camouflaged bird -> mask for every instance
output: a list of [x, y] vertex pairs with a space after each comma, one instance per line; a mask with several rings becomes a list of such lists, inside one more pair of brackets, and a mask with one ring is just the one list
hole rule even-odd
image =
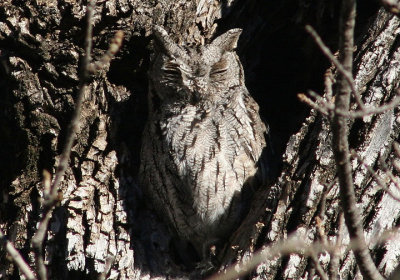
[[266, 145], [265, 139], [266, 127], [260, 118], [258, 105], [250, 95], [245, 85], [243, 69], [235, 50], [242, 29], [232, 29], [213, 40], [210, 44], [194, 46], [181, 46], [175, 43], [162, 27], [154, 27], [156, 51], [149, 74], [149, 114], [142, 141], [140, 180], [145, 192], [157, 211], [165, 220], [179, 238], [190, 241], [201, 256], [214, 243], [227, 238], [241, 221], [248, 207], [249, 198], [247, 189], [256, 188], [261, 182], [257, 170], [263, 168], [258, 163], [263, 149]]

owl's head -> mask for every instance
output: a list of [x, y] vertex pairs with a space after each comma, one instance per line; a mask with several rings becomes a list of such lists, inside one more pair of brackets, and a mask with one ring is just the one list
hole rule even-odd
[[195, 105], [205, 101], [218, 102], [229, 97], [226, 95], [231, 92], [233, 88], [244, 84], [243, 71], [235, 50], [242, 29], [232, 29], [214, 39], [210, 44], [194, 46], [181, 46], [175, 43], [163, 28], [156, 26], [154, 30], [155, 44], [158, 51], [155, 58], [150, 76], [153, 92], [164, 103], [179, 103], [183, 102]]

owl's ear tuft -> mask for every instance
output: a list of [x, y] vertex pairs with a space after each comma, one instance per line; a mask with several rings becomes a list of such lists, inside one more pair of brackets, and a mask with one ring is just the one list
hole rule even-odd
[[212, 45], [219, 48], [224, 51], [230, 51], [234, 50], [237, 46], [237, 43], [241, 33], [242, 33], [242, 29], [238, 28], [234, 29], [232, 29], [219, 36], [215, 39], [213, 41], [211, 44]]
[[154, 39], [157, 48], [161, 51], [168, 55], [171, 55], [174, 44], [167, 32], [166, 32], [164, 28], [161, 27], [157, 25], [153, 27], [153, 31]]
[[177, 58], [179, 57], [187, 59], [187, 55], [186, 54], [172, 39], [165, 29], [157, 25], [153, 27], [153, 32], [155, 44], [157, 49], [162, 52], [166, 55], [172, 58]]

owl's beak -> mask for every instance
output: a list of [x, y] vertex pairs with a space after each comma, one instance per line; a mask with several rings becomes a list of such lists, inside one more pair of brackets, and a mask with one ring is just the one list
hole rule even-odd
[[192, 79], [191, 79], [187, 86], [190, 96], [190, 100], [191, 104], [194, 104], [199, 102], [204, 96], [207, 91], [208, 87], [208, 82], [205, 77], [197, 77]]

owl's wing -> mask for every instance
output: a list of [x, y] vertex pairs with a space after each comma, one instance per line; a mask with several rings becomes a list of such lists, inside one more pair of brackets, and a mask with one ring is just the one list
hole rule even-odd
[[255, 177], [257, 186], [267, 186], [271, 182], [274, 177], [275, 172], [274, 171], [274, 163], [273, 165], [274, 152], [270, 135], [269, 131], [269, 127], [266, 123], [261, 120], [259, 113], [259, 106], [251, 96], [247, 93], [244, 98], [246, 105], [247, 111], [252, 123], [252, 128], [254, 139], [253, 141], [242, 143], [242, 145], [249, 146], [251, 150], [250, 152], [258, 168], [257, 172]]

